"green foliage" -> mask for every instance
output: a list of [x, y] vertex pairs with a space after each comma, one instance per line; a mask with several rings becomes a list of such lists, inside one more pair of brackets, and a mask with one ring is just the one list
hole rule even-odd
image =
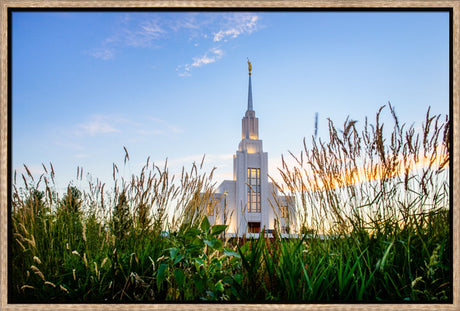
[[231, 281], [231, 276], [224, 268], [228, 258], [235, 255], [233, 251], [223, 249], [223, 243], [218, 237], [227, 227], [221, 225], [211, 226], [206, 216], [202, 218], [199, 228], [191, 227], [177, 235], [173, 235], [170, 240], [172, 247], [165, 250], [164, 254], [161, 258], [161, 264], [157, 276], [157, 285], [159, 288], [168, 287], [165, 300], [229, 300], [232, 291], [228, 288]]
[[[331, 142], [315, 142], [311, 150], [298, 160], [299, 168], [291, 170], [284, 164], [281, 170], [286, 185], [277, 189], [283, 194], [296, 196], [296, 216], [301, 221], [299, 237], [284, 239], [276, 229], [271, 237], [263, 234], [257, 239], [225, 239], [226, 225], [211, 225], [206, 216], [203, 203], [215, 195], [211, 175], [200, 175], [195, 164], [189, 172], [183, 171], [179, 182], [174, 183], [167, 170], [147, 163], [139, 176], [133, 176], [129, 184], [115, 176], [118, 169], [114, 164], [115, 187], [109, 194], [104, 192], [104, 185], [91, 184], [89, 193], [70, 185], [61, 199], [53, 187], [54, 172], [51, 166], [36, 184], [31, 174], [28, 181], [24, 176], [24, 189], [13, 185], [12, 204], [12, 239], [10, 263], [13, 276], [11, 297], [14, 302], [164, 302], [168, 301], [299, 302], [405, 302], [452, 302], [452, 252], [448, 225], [450, 221], [448, 176], [445, 171], [449, 155], [441, 152], [447, 144], [448, 124], [438, 127], [436, 118], [428, 116], [420, 142], [412, 129], [404, 133], [398, 125], [392, 134], [391, 145], [384, 146], [383, 126], [377, 119], [376, 126], [360, 137], [353, 122], [346, 121], [342, 135], [330, 124]], [[380, 170], [382, 176], [367, 183], [350, 183], [357, 178], [351, 173], [359, 159], [357, 153], [367, 155], [365, 159], [387, 164], [378, 167], [373, 164], [363, 168], [368, 177]], [[424, 154], [432, 161], [417, 174], [410, 174], [406, 169], [402, 175], [395, 174], [398, 152], [403, 154], [402, 163], [408, 167]], [[305, 180], [301, 173], [313, 167], [315, 174]], [[437, 144], [437, 136], [444, 130], [444, 145]], [[167, 209], [174, 206], [173, 215], [169, 220]], [[285, 189], [292, 189], [293, 193], [284, 193]], [[441, 159], [438, 166], [433, 159]]]
[[112, 230], [118, 243], [119, 242], [122, 243], [125, 239], [126, 235], [130, 232], [130, 229], [132, 225], [132, 221], [127, 199], [125, 191], [124, 190], [118, 195], [117, 202], [115, 205], [113, 210], [112, 223]]

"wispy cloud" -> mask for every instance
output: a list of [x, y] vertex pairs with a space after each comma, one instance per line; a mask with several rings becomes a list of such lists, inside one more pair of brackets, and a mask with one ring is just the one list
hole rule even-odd
[[[208, 14], [204, 15], [199, 13], [183, 13], [179, 15], [173, 15], [173, 18], [166, 22], [168, 28], [176, 32], [182, 30], [194, 31], [192, 35], [198, 34], [194, 30], [199, 30], [208, 25], [212, 24], [214, 20], [214, 15]], [[176, 17], [180, 16], [180, 18]]]
[[78, 123], [71, 125], [68, 123], [57, 128], [53, 132], [53, 144], [61, 150], [66, 150], [69, 152], [68, 156], [77, 159], [81, 159], [94, 156], [95, 150], [102, 146], [124, 145], [129, 143], [133, 145], [146, 143], [158, 139], [162, 141], [165, 139], [175, 138], [181, 135], [183, 129], [173, 123], [160, 119], [148, 116], [133, 118], [127, 116], [115, 114], [94, 114], [88, 116]]
[[223, 40], [227, 40], [227, 38], [236, 38], [243, 34], [250, 34], [257, 29], [257, 22], [259, 18], [258, 16], [253, 14], [247, 13], [234, 13], [226, 17], [227, 23], [223, 29], [214, 34], [213, 41], [218, 42]]
[[[223, 45], [229, 41], [229, 39], [234, 39], [241, 35], [254, 33], [258, 28], [259, 15], [251, 13], [228, 13], [220, 16], [222, 17], [216, 20], [217, 25], [213, 25], [219, 30], [211, 32], [212, 42], [213, 46], [201, 56], [192, 58], [193, 62], [189, 64], [181, 65], [177, 66], [176, 70], [179, 76], [186, 77], [191, 76], [191, 72], [193, 68], [201, 67], [205, 65], [213, 63], [222, 58], [224, 54]], [[209, 38], [207, 34], [202, 35], [205, 39]], [[215, 46], [216, 42], [219, 46]]]
[[190, 76], [193, 68], [198, 68], [216, 62], [224, 56], [225, 45], [230, 41], [242, 35], [251, 34], [259, 28], [259, 15], [252, 13], [179, 13], [155, 13], [141, 14], [133, 13], [124, 15], [119, 19], [114, 32], [101, 42], [101, 46], [87, 51], [87, 54], [99, 59], [106, 60], [113, 60], [122, 47], [141, 48], [161, 48], [171, 43], [176, 38], [189, 37], [186, 44], [190, 44], [190, 52], [201, 48], [201, 55], [192, 57], [190, 62], [177, 66], [176, 70], [179, 76]]
[[163, 24], [162, 19], [155, 15], [149, 15], [149, 18], [133, 18], [133, 14], [125, 14], [118, 20], [118, 24], [114, 27], [116, 30], [100, 43], [100, 47], [94, 48], [87, 51], [87, 54], [99, 59], [106, 60], [114, 59], [119, 49], [123, 47], [144, 48], [150, 48], [155, 46], [153, 42], [166, 38], [168, 31], [167, 26]]
[[193, 58], [193, 62], [194, 61], [191, 65], [193, 67], [200, 67], [204, 65], [212, 63], [219, 59], [223, 56], [223, 52], [221, 49], [217, 48], [212, 48], [202, 56]]
[[168, 32], [160, 25], [160, 21], [155, 19], [151, 20], [147, 20], [142, 22], [134, 29], [124, 28], [122, 34], [122, 39], [126, 45], [133, 47], [151, 47], [153, 42], [160, 39]]
[[114, 59], [115, 55], [113, 49], [109, 48], [97, 48], [89, 50], [86, 53], [96, 58], [104, 60], [109, 60]]
[[[114, 27], [116, 30], [101, 42], [101, 47], [89, 50], [87, 53], [93, 57], [105, 60], [114, 59], [116, 52], [123, 47], [144, 48], [161, 47], [160, 41], [168, 39], [171, 32], [187, 31], [191, 33], [191, 37], [200, 37], [199, 30], [204, 26], [210, 24], [212, 19], [206, 18], [202, 18], [203, 15], [196, 13], [162, 14], [139, 14], [133, 13], [124, 15], [118, 20], [118, 24]], [[204, 15], [208, 17], [212, 15]]]
[[91, 135], [91, 136], [101, 134], [106, 134], [110, 133], [119, 132], [119, 130], [115, 128], [114, 120], [109, 117], [101, 116], [93, 116], [90, 120], [84, 123], [78, 125], [78, 129], [79, 133]]
[[193, 67], [200, 67], [204, 65], [210, 64], [215, 62], [219, 59], [223, 57], [224, 53], [220, 48], [216, 47], [212, 48], [203, 55], [198, 57], [194, 57], [193, 59], [193, 63], [189, 64], [185, 64], [182, 68], [182, 66], [178, 66], [175, 71], [180, 71], [178, 76], [189, 76], [191, 75], [191, 71]]
[[191, 69], [189, 65], [183, 65], [185, 66], [179, 65], [178, 65], [176, 69], [177, 72], [180, 77], [187, 77], [191, 76]]
[[114, 133], [132, 136], [151, 136], [173, 134], [182, 133], [183, 129], [162, 119], [150, 116], [144, 116], [143, 118], [139, 118], [135, 120], [124, 116], [116, 115], [105, 115], [95, 114], [88, 117], [87, 121], [77, 124], [74, 131], [74, 134], [79, 137], [90, 136], [105, 135]]

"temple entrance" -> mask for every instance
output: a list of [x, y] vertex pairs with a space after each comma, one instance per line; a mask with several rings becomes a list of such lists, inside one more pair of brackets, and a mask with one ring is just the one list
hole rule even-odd
[[260, 227], [260, 222], [248, 222], [248, 233], [260, 233], [261, 225]]

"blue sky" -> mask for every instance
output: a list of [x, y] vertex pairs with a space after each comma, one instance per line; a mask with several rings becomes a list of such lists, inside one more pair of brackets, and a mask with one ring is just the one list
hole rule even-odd
[[[390, 101], [395, 108], [401, 122], [421, 124], [429, 105], [434, 114], [449, 114], [449, 57], [448, 16], [446, 12], [146, 12], [14, 12], [12, 23], [12, 121], [13, 169], [22, 174], [24, 163], [36, 174], [42, 173], [42, 164], [52, 162], [56, 172], [57, 189], [64, 189], [71, 180], [75, 180], [77, 166], [83, 167], [85, 172], [111, 185], [112, 163], [116, 162], [125, 178], [138, 173], [149, 155], [154, 163], [163, 164], [167, 157], [171, 172], [179, 172], [182, 166], [189, 167], [206, 153], [206, 170], [216, 167], [216, 182], [232, 177], [232, 157], [241, 138], [241, 119], [246, 111], [248, 79], [246, 58], [250, 57], [253, 67], [253, 89], [254, 109], [259, 120], [259, 135], [269, 156], [269, 166], [273, 174], [282, 154], [301, 152], [303, 137], [309, 142], [314, 132], [315, 112], [319, 115], [319, 136], [327, 138], [327, 117], [341, 126], [348, 115], [362, 124], [365, 116], [373, 121], [379, 107]], [[123, 169], [124, 145], [128, 150], [132, 160]]]

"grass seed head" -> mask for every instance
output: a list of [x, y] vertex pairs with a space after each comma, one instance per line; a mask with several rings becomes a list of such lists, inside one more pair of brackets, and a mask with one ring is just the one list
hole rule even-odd
[[43, 281], [47, 281], [46, 280], [43, 274], [36, 266], [32, 265], [30, 268], [34, 271], [34, 273], [40, 277]]
[[20, 245], [24, 252], [26, 250], [25, 246], [17, 239], [16, 240], [19, 245]]
[[36, 256], [34, 256], [33, 259], [36, 263], [40, 265], [41, 263], [40, 259]]
[[86, 224], [87, 223], [83, 222], [82, 229], [82, 235], [83, 239], [86, 243], [87, 240], [86, 239]]
[[101, 264], [101, 267], [100, 268], [102, 269], [107, 261], [108, 260], [107, 256], [106, 259], [105, 257]]
[[30, 245], [34, 248], [36, 248], [35, 240], [34, 239], [30, 239], [24, 238], [24, 241], [28, 242], [29, 244]]
[[23, 291], [28, 288], [29, 289], [34, 289], [34, 287], [29, 285], [24, 285], [21, 287], [21, 291], [22, 289]]

